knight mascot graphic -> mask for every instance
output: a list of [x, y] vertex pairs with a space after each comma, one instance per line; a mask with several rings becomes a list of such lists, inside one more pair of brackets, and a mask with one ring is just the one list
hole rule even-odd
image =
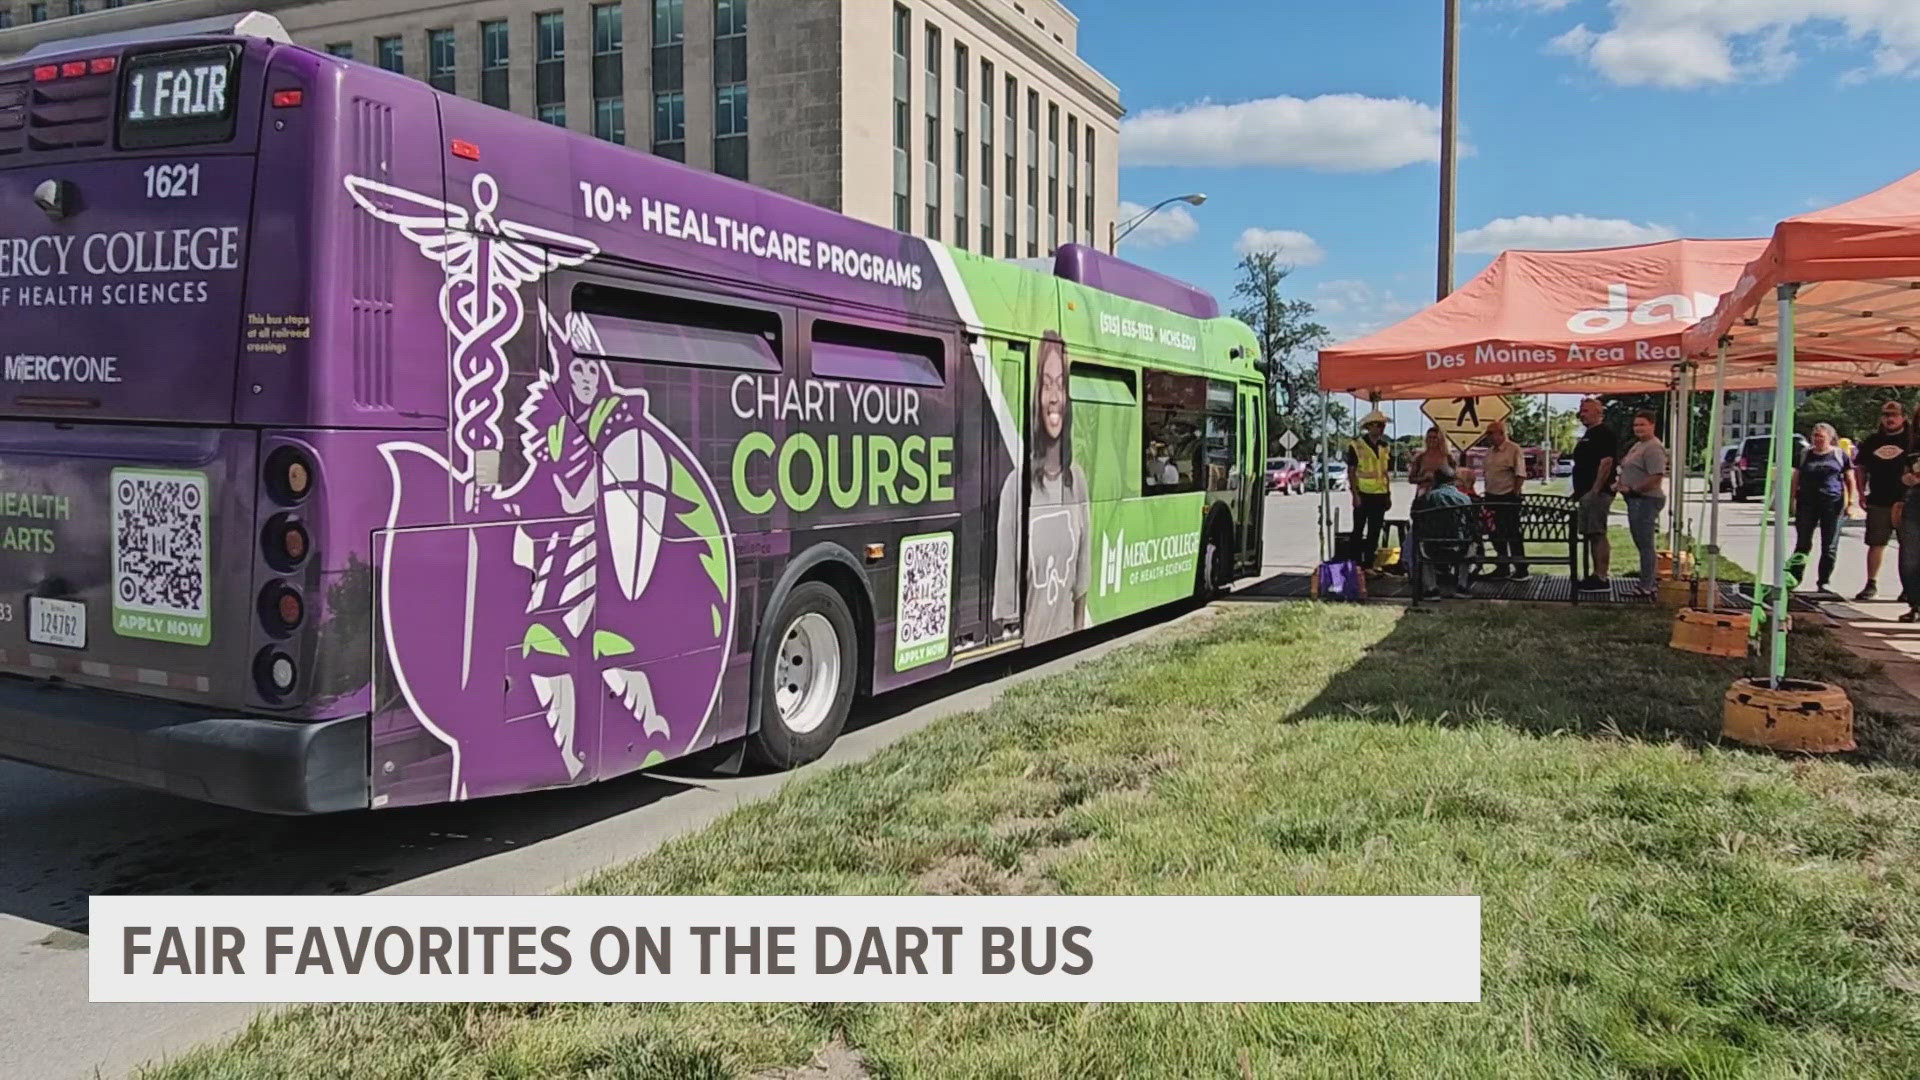
[[[657, 416], [645, 387], [621, 384], [589, 315], [535, 305], [539, 359], [532, 382], [510, 379], [507, 350], [525, 328], [525, 288], [556, 270], [592, 261], [599, 251], [584, 239], [498, 219], [499, 190], [483, 173], [472, 182], [472, 209], [355, 176], [345, 186], [361, 210], [394, 227], [446, 272], [439, 307], [451, 337], [451, 417], [446, 445], [394, 441], [381, 447], [392, 482], [389, 523], [377, 545], [384, 664], [402, 702], [376, 724], [376, 745], [428, 745], [435, 751], [395, 765], [407, 775], [385, 780], [397, 802], [457, 799], [571, 784], [641, 768], [701, 748], [717, 703], [734, 625], [733, 545], [720, 499], [697, 456]], [[512, 480], [503, 482], [507, 454], [520, 458]]]

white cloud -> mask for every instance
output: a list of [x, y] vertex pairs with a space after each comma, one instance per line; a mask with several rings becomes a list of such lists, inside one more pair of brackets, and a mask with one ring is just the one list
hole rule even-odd
[[1379, 288], [1364, 280], [1344, 279], [1318, 283], [1310, 299], [1315, 306], [1315, 318], [1329, 329], [1335, 341], [1346, 341], [1367, 335], [1391, 325], [1422, 309], [1424, 305], [1416, 300], [1401, 297], [1391, 290]]
[[[1122, 239], [1120, 244], [1148, 248], [1159, 248], [1187, 242], [1193, 239], [1199, 229], [1198, 223], [1186, 206], [1177, 203], [1159, 210]], [[1124, 223], [1146, 212], [1148, 207], [1124, 200], [1119, 206], [1117, 220]]]
[[1415, 100], [1371, 98], [1353, 93], [1306, 98], [1282, 96], [1230, 104], [1203, 102], [1172, 108], [1146, 109], [1122, 122], [1121, 159], [1126, 166], [1280, 167], [1335, 172], [1383, 171], [1439, 159], [1440, 117], [1437, 108]]
[[1302, 232], [1290, 230], [1273, 230], [1258, 228], [1248, 228], [1242, 233], [1235, 246], [1236, 252], [1243, 256], [1258, 253], [1272, 253], [1279, 257], [1280, 261], [1295, 267], [1309, 267], [1318, 265], [1325, 260], [1326, 251], [1314, 238]]
[[1849, 43], [1868, 52], [1871, 61], [1849, 75], [1849, 82], [1872, 76], [1920, 75], [1920, 2], [1900, 0], [1612, 0], [1612, 25], [1595, 30], [1582, 23], [1552, 39], [1548, 51], [1575, 56], [1614, 84], [1682, 88], [1782, 78], [1799, 63], [1794, 39], [1837, 28]]
[[1602, 219], [1577, 214], [1545, 216], [1527, 215], [1496, 219], [1481, 227], [1460, 232], [1456, 239], [1456, 249], [1463, 253], [1493, 255], [1509, 249], [1530, 250], [1570, 250], [1633, 245], [1672, 239], [1679, 234], [1669, 226], [1650, 223], [1642, 224], [1622, 219]]

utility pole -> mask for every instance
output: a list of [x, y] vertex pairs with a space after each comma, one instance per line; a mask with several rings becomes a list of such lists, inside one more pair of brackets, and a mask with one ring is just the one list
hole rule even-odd
[[1459, 22], [1458, 0], [1445, 0], [1442, 87], [1442, 113], [1437, 300], [1444, 300], [1454, 289], [1455, 189], [1458, 105], [1457, 96]]

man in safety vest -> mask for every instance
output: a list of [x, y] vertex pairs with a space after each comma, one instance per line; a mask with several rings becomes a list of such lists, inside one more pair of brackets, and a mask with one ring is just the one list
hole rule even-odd
[[1391, 447], [1384, 435], [1388, 417], [1376, 409], [1362, 420], [1362, 437], [1349, 444], [1346, 455], [1351, 485], [1357, 555], [1362, 567], [1371, 569], [1391, 502]]

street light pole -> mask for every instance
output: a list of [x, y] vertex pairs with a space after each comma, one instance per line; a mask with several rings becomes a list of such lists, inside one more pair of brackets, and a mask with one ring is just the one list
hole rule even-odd
[[1183, 202], [1196, 207], [1203, 205], [1207, 200], [1205, 193], [1190, 193], [1165, 199], [1127, 221], [1124, 225], [1117, 221], [1110, 223], [1110, 253], [1117, 253], [1117, 243], [1160, 210], [1176, 202]]
[[1458, 16], [1458, 0], [1445, 0], [1442, 85], [1442, 113], [1437, 300], [1445, 300], [1454, 289], [1455, 192], [1458, 105], [1457, 93], [1459, 21]]

